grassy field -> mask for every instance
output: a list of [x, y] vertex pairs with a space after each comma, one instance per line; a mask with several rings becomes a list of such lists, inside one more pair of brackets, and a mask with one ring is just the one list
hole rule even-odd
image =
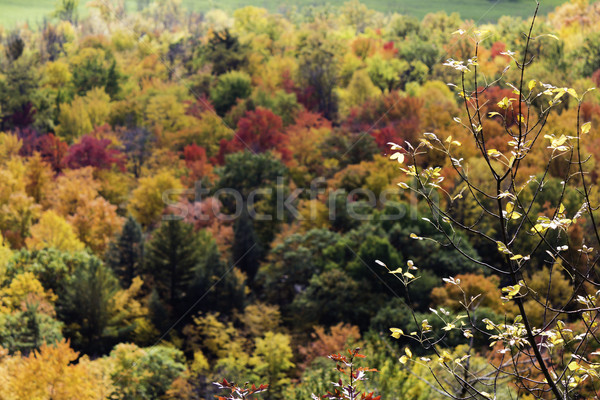
[[[499, 0], [495, 1], [483, 0], [362, 0], [365, 4], [374, 9], [385, 12], [396, 12], [414, 15], [421, 18], [428, 13], [437, 11], [458, 12], [462, 18], [483, 22], [494, 21], [504, 15], [520, 16], [525, 17], [531, 15], [535, 7], [535, 0]], [[44, 17], [51, 14], [56, 4], [56, 0], [0, 0], [0, 25], [10, 29], [18, 23], [27, 22], [34, 25], [42, 21]], [[277, 11], [281, 4], [288, 6], [295, 5], [299, 7], [327, 4], [340, 5], [348, 0], [301, 0], [283, 3], [277, 0], [183, 0], [183, 4], [188, 8], [199, 11], [204, 11], [216, 7], [229, 11], [248, 5], [264, 7], [272, 11]], [[541, 13], [546, 14], [565, 0], [541, 0]], [[137, 0], [127, 0], [128, 9], [132, 10], [136, 9]], [[83, 4], [80, 8], [80, 13], [85, 14], [87, 8]], [[85, 0], [80, 1], [84, 4]]]

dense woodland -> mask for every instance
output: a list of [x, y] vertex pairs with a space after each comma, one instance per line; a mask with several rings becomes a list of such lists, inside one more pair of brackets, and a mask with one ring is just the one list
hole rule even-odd
[[[436, 315], [440, 306], [452, 316], [460, 311], [456, 287], [442, 278], [459, 277], [470, 294], [485, 293], [475, 312], [475, 319], [499, 322], [517, 313], [513, 304], [500, 300], [505, 282], [452, 249], [414, 236], [443, 237], [425, 220], [430, 210], [402, 187], [409, 178], [390, 157], [389, 143], [416, 143], [423, 131], [462, 142], [461, 153], [475, 180], [485, 164], [457, 120], [466, 119], [459, 95], [460, 75], [443, 64], [448, 59], [465, 60], [473, 56], [473, 41], [455, 31], [472, 29], [474, 23], [445, 13], [429, 14], [422, 21], [400, 14], [384, 15], [353, 1], [339, 8], [307, 8], [301, 13], [275, 14], [250, 6], [228, 15], [217, 9], [203, 14], [188, 12], [175, 0], [151, 2], [142, 12], [129, 13], [116, 2], [92, 1], [88, 17], [79, 19], [76, 2], [63, 1], [44, 24], [0, 31], [0, 399], [210, 399], [220, 392], [213, 381], [268, 383], [264, 399], [309, 399], [312, 393], [325, 393], [337, 375], [326, 355], [359, 345], [375, 372], [364, 385], [383, 399], [434, 399], [440, 396], [422, 377], [430, 371], [416, 363], [409, 369], [398, 361], [409, 339], [389, 337], [391, 326], [409, 332], [417, 329], [409, 307], [439, 330], [446, 323]], [[538, 20], [535, 33], [555, 35], [532, 43], [533, 63], [527, 73], [536, 80], [574, 88], [579, 93], [600, 83], [600, 5], [574, 0]], [[489, 31], [476, 56], [480, 71], [491, 83], [503, 73], [517, 81], [518, 69], [503, 70], [523, 44], [529, 21], [505, 16], [496, 23], [481, 27]], [[554, 273], [550, 287], [547, 256], [534, 253], [525, 272], [550, 304], [564, 302], [571, 284], [569, 271]], [[475, 203], [448, 162], [430, 155], [420, 161], [422, 167], [439, 166], [446, 177], [440, 189], [464, 199], [451, 212], [476, 223]], [[566, 98], [548, 117], [547, 135], [571, 134], [577, 127], [574, 100]], [[543, 213], [553, 206], [547, 200], [560, 191], [562, 164], [551, 164], [542, 194], [535, 198], [535, 212]], [[472, 259], [494, 264], [501, 255], [489, 242], [464, 238], [463, 249]], [[493, 86], [481, 94], [486, 113], [502, 111], [502, 100], [515, 97], [511, 87]], [[600, 92], [590, 92], [581, 108], [581, 119], [600, 127]], [[376, 260], [392, 268], [418, 265], [420, 278], [406, 288]], [[485, 126], [492, 148], [508, 151], [502, 124], [490, 118]], [[581, 217], [566, 233], [575, 243], [590, 234], [589, 221]], [[535, 179], [546, 150], [544, 145], [521, 166]], [[594, 160], [600, 157], [600, 136], [592, 129], [583, 152]], [[256, 192], [254, 210], [237, 210], [237, 202], [223, 190], [235, 190], [244, 199]], [[471, 362], [484, 363], [494, 357], [487, 341], [480, 341]], [[442, 343], [458, 352], [465, 341], [461, 334], [447, 334]], [[578, 211], [576, 190], [566, 192], [563, 203], [569, 214]], [[533, 299], [525, 304], [538, 325], [546, 316]], [[516, 397], [518, 389], [505, 384], [505, 398]], [[592, 184], [599, 179], [597, 168], [590, 167]], [[281, 195], [293, 205], [281, 210]], [[592, 187], [592, 199], [600, 196], [597, 185]]]

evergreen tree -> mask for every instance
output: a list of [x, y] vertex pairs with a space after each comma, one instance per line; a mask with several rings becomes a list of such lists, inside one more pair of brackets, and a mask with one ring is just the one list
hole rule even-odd
[[65, 335], [71, 338], [74, 347], [82, 350], [87, 353], [102, 353], [111, 347], [108, 328], [111, 321], [113, 309], [113, 298], [119, 287], [118, 282], [111, 270], [104, 265], [97, 257], [90, 256], [85, 263], [81, 264], [73, 273], [67, 286], [65, 295], [59, 299], [57, 306], [60, 319], [65, 322]]
[[249, 281], [252, 282], [258, 270], [259, 264], [263, 251], [262, 247], [255, 232], [253, 224], [247, 212], [245, 210], [236, 222], [234, 233], [234, 242], [232, 248], [233, 263], [243, 272], [247, 274]]
[[188, 308], [192, 306], [198, 299], [202, 298], [202, 300], [191, 314], [195, 314], [198, 311], [204, 312], [215, 311], [225, 314], [231, 313], [232, 309], [242, 310], [244, 306], [246, 286], [243, 274], [238, 270], [230, 270], [229, 266], [222, 261], [220, 253], [212, 236], [206, 231], [199, 231], [199, 237], [202, 259], [196, 269], [194, 279], [190, 287], [190, 291], [191, 297], [188, 301]]
[[203, 49], [203, 58], [212, 64], [212, 70], [215, 75], [220, 75], [233, 70], [238, 70], [248, 63], [247, 54], [247, 48], [239, 43], [238, 39], [230, 33], [228, 29], [219, 32], [215, 32], [214, 36], [210, 39], [207, 46]]
[[39, 302], [27, 302], [23, 310], [14, 313], [6, 314], [0, 314], [0, 326], [2, 326], [0, 334], [0, 345], [12, 352], [20, 352], [26, 354], [33, 350], [37, 350], [44, 344], [54, 343], [62, 339], [61, 329], [63, 324], [52, 316], [42, 311]]
[[150, 320], [156, 329], [160, 332], [165, 332], [169, 327], [169, 322], [167, 318], [164, 317], [168, 315], [168, 311], [164, 303], [161, 299], [156, 288], [153, 288], [149, 298], [148, 303], [149, 316]]
[[160, 298], [174, 311], [179, 307], [188, 294], [189, 286], [194, 277], [195, 270], [201, 259], [197, 234], [193, 230], [193, 225], [177, 220], [169, 220], [162, 223], [159, 228], [155, 231], [147, 249], [145, 267], [146, 272], [153, 278]]
[[107, 73], [105, 88], [105, 92], [114, 100], [120, 92], [120, 83], [121, 75], [117, 68], [116, 60], [113, 59], [113, 61]]
[[141, 227], [137, 221], [130, 215], [124, 225], [121, 233], [115, 242], [111, 243], [107, 256], [107, 262], [112, 268], [119, 279], [122, 287], [126, 288], [130, 286], [133, 278], [139, 274], [142, 262], [143, 250], [143, 236]]

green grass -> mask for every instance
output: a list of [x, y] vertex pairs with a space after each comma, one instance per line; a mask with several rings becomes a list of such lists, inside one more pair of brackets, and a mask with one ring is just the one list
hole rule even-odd
[[[485, 22], [496, 21], [499, 17], [506, 15], [526, 17], [531, 15], [535, 7], [535, 0], [499, 0], [495, 1], [485, 0], [362, 0], [371, 8], [385, 12], [396, 12], [410, 14], [420, 18], [428, 13], [440, 11], [457, 12], [465, 19], [471, 19], [477, 22]], [[10, 29], [19, 23], [27, 22], [33, 26], [41, 22], [45, 16], [49, 16], [54, 9], [57, 0], [0, 0], [0, 25]], [[278, 11], [282, 2], [278, 0], [183, 0], [183, 4], [188, 8], [199, 11], [205, 11], [215, 7], [230, 11], [249, 5], [264, 7], [272, 11]], [[295, 0], [297, 1], [284, 3], [286, 8], [293, 5], [300, 7], [326, 4], [341, 5], [348, 0]], [[566, 0], [541, 0], [540, 12], [544, 15]], [[128, 9], [132, 10], [136, 9], [136, 0], [127, 0]], [[82, 14], [87, 13], [84, 5], [79, 8]], [[85, 4], [85, 0], [80, 1]]]

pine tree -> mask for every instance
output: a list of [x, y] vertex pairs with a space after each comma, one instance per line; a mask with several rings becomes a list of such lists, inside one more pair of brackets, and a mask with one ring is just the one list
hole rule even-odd
[[105, 92], [114, 100], [118, 96], [120, 92], [120, 85], [121, 75], [117, 68], [116, 60], [113, 59], [113, 61], [107, 73], [105, 88]]
[[73, 346], [79, 348], [88, 354], [92, 352], [96, 353], [108, 350], [113, 344], [109, 343], [110, 335], [108, 328], [113, 316], [113, 297], [119, 288], [117, 280], [111, 270], [104, 265], [97, 257], [90, 256], [88, 260], [77, 268], [70, 279], [64, 297], [59, 299], [58, 309], [60, 319], [65, 322], [65, 332], [72, 340]]
[[122, 287], [125, 288], [129, 287], [134, 277], [139, 275], [142, 262], [143, 250], [143, 236], [141, 227], [137, 221], [130, 215], [124, 225], [121, 233], [115, 242], [111, 243], [107, 256], [107, 262], [112, 268], [119, 279]]
[[201, 297], [202, 300], [195, 308], [192, 313], [201, 312], [217, 311], [225, 314], [230, 313], [233, 309], [242, 310], [244, 306], [246, 286], [244, 276], [239, 270], [233, 270], [222, 261], [220, 253], [216, 244], [213, 238], [207, 231], [204, 230], [199, 232], [199, 237], [202, 259], [196, 269], [194, 279], [190, 287], [190, 296], [187, 307], [192, 307]]
[[173, 312], [177, 309], [188, 294], [189, 286], [194, 277], [195, 270], [201, 259], [198, 243], [198, 236], [194, 231], [192, 225], [178, 220], [171, 220], [163, 222], [153, 235], [147, 249], [145, 266], [145, 270], [153, 279], [161, 299], [170, 306]]
[[250, 282], [252, 282], [258, 270], [260, 260], [263, 252], [257, 236], [254, 229], [253, 224], [247, 212], [244, 212], [238, 219], [235, 226], [234, 235], [234, 242], [232, 248], [232, 254], [234, 263], [242, 272], [246, 273]]
[[160, 332], [166, 332], [169, 328], [169, 320], [165, 317], [168, 315], [168, 311], [163, 301], [160, 297], [156, 288], [153, 288], [149, 298], [148, 303], [149, 316], [150, 320], [156, 329]]

